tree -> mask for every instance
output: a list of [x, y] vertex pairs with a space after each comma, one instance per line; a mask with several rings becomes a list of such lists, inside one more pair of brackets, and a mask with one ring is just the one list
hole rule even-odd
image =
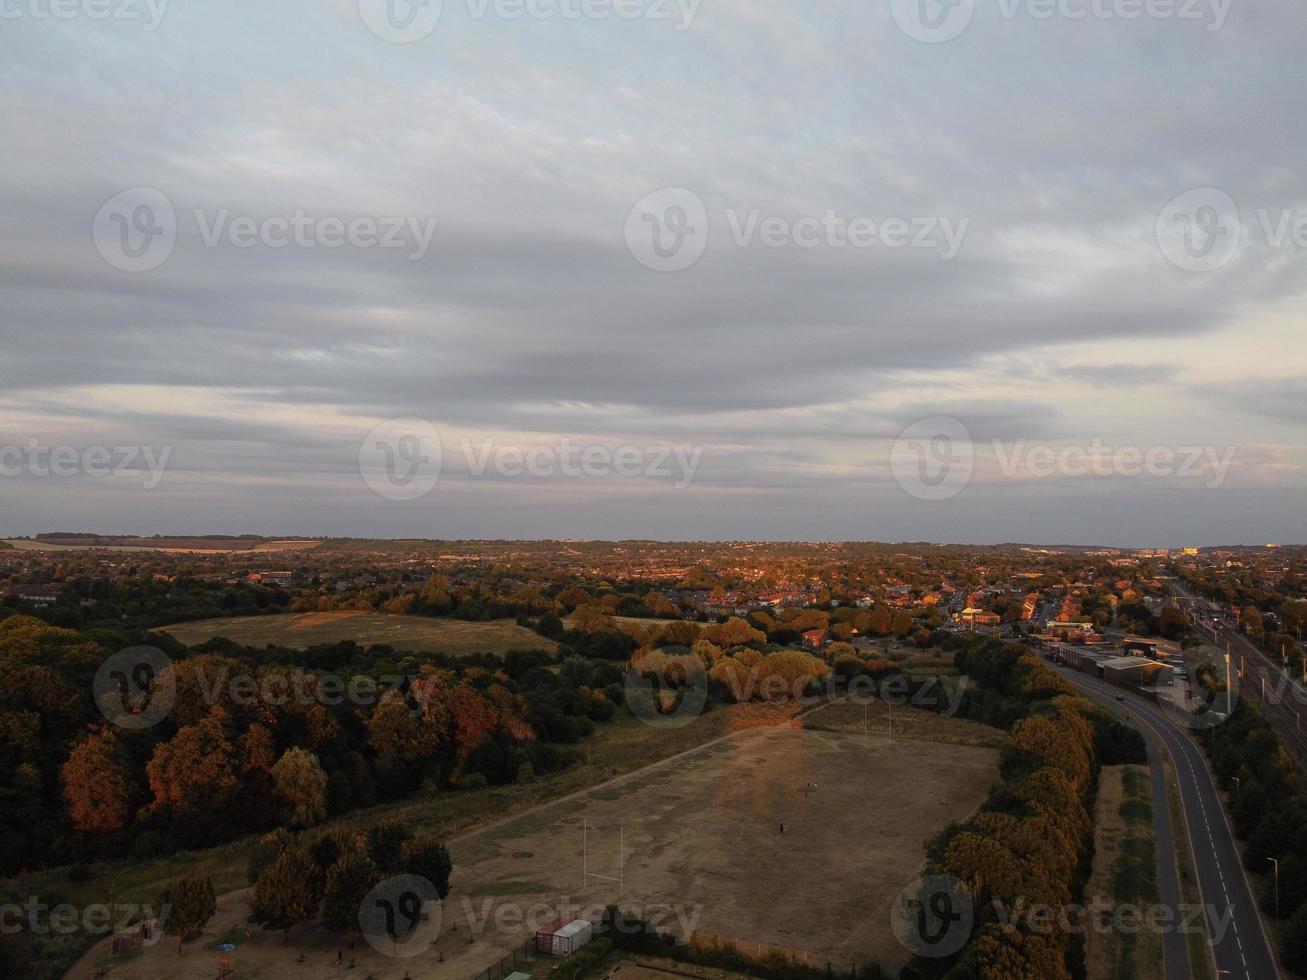
[[323, 926], [334, 933], [357, 930], [360, 907], [367, 894], [382, 879], [382, 873], [365, 853], [356, 851], [344, 855], [330, 868], [327, 874], [323, 900]]
[[74, 825], [80, 831], [104, 833], [121, 829], [129, 821], [139, 786], [131, 761], [112, 729], [106, 728], [98, 734], [83, 739], [72, 751], [61, 772], [65, 796]]
[[326, 796], [327, 778], [316, 756], [294, 746], [286, 752], [271, 770], [278, 794], [288, 802], [291, 808], [290, 822], [294, 826], [309, 826], [322, 820], [326, 814]]
[[302, 848], [291, 846], [278, 855], [259, 876], [250, 899], [251, 914], [255, 921], [267, 928], [282, 930], [287, 941], [292, 927], [311, 918], [318, 904], [313, 885], [318, 872], [312, 860]]
[[1264, 631], [1263, 618], [1259, 609], [1252, 605], [1246, 605], [1241, 612], [1240, 621], [1240, 626], [1247, 635], [1254, 637], [1260, 637]]
[[890, 614], [887, 608], [883, 606], [877, 606], [870, 614], [868, 626], [871, 632], [878, 636], [884, 637], [890, 633], [892, 622]]
[[169, 882], [160, 899], [162, 926], [165, 932], [178, 938], [178, 955], [182, 955], [182, 943], [199, 938], [206, 924], [216, 912], [216, 899], [210, 878], [194, 875]]
[[582, 634], [591, 635], [611, 627], [611, 619], [605, 606], [594, 604], [587, 604], [577, 607], [573, 615], [573, 627]]
[[181, 728], [171, 740], [158, 745], [147, 767], [149, 783], [155, 798], [154, 807], [176, 810], [203, 809], [213, 812], [228, 806], [238, 786], [242, 760], [223, 730], [223, 721], [226, 717], [221, 708], [215, 708], [212, 713], [197, 724]]
[[449, 881], [453, 865], [447, 848], [434, 837], [424, 837], [406, 840], [401, 847], [401, 860], [405, 873], [419, 876], [428, 880], [434, 885], [439, 898], [443, 899], [449, 894]]

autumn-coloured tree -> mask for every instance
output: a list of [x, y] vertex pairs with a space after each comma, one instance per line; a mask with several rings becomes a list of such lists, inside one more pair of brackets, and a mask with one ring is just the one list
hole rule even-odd
[[86, 736], [73, 750], [61, 771], [64, 795], [74, 826], [80, 831], [103, 833], [119, 830], [127, 824], [134, 810], [140, 789], [133, 764], [112, 729], [106, 728], [98, 733]]
[[210, 809], [230, 806], [239, 787], [242, 762], [239, 753], [224, 731], [225, 712], [216, 708], [199, 723], [181, 728], [171, 740], [158, 745], [147, 767], [149, 785], [154, 797], [153, 808], [176, 811], [205, 808]]
[[602, 605], [588, 604], [578, 606], [573, 614], [572, 625], [578, 632], [588, 635], [592, 635], [610, 627], [611, 623], [610, 611]]
[[326, 795], [327, 777], [321, 767], [317, 757], [297, 747], [291, 747], [273, 767], [272, 774], [277, 793], [289, 805], [290, 813], [289, 821], [292, 826], [305, 827], [321, 821], [326, 816]]

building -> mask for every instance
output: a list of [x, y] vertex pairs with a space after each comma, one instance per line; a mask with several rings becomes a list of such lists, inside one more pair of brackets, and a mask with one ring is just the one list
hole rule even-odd
[[1182, 647], [1178, 642], [1161, 639], [1127, 636], [1122, 643], [1124, 653], [1141, 655], [1155, 661], [1179, 661], [1182, 657]]
[[1108, 682], [1118, 686], [1135, 687], [1151, 686], [1161, 684], [1172, 684], [1174, 676], [1173, 671], [1167, 666], [1154, 660], [1141, 657], [1126, 656], [1105, 660], [1100, 665], [1102, 675]]
[[956, 621], [973, 629], [980, 627], [994, 628], [1000, 625], [1003, 618], [996, 613], [973, 606], [969, 606], [955, 617]]
[[804, 632], [802, 635], [803, 646], [809, 649], [818, 650], [824, 647], [829, 637], [829, 631], [825, 629], [815, 629]]
[[56, 602], [61, 592], [59, 586], [41, 586], [21, 585], [13, 588], [10, 593], [22, 601], [38, 607], [50, 606]]

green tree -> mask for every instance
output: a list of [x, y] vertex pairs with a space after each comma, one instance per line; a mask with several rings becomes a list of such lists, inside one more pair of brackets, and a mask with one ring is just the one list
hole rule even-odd
[[271, 769], [277, 792], [290, 805], [290, 822], [292, 826], [305, 827], [321, 821], [326, 816], [326, 798], [327, 778], [316, 756], [298, 747], [291, 747]]
[[264, 871], [259, 877], [250, 900], [251, 913], [254, 920], [267, 928], [282, 930], [287, 941], [292, 927], [312, 917], [318, 906], [318, 899], [313, 884], [319, 873], [311, 858], [299, 847], [292, 846], [283, 851]]
[[342, 856], [327, 872], [322, 908], [324, 927], [333, 932], [357, 931], [359, 912], [363, 900], [371, 889], [382, 879], [382, 873], [365, 853], [357, 851]]
[[422, 837], [405, 841], [401, 847], [401, 859], [405, 873], [419, 876], [427, 879], [435, 886], [438, 896], [443, 900], [449, 893], [449, 881], [453, 865], [447, 848], [433, 837]]
[[178, 937], [178, 955], [182, 955], [182, 943], [199, 938], [206, 924], [216, 912], [216, 899], [210, 878], [194, 875], [169, 882], [160, 899], [162, 926], [166, 933]]

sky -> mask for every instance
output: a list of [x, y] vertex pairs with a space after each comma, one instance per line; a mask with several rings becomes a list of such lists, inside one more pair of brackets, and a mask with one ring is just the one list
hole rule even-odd
[[60, 530], [412, 537], [906, 540], [1184, 546], [1307, 542], [1307, 130], [1307, 6], [1240, 0], [435, 0], [413, 7], [405, 0], [0, 0], [0, 537]]

